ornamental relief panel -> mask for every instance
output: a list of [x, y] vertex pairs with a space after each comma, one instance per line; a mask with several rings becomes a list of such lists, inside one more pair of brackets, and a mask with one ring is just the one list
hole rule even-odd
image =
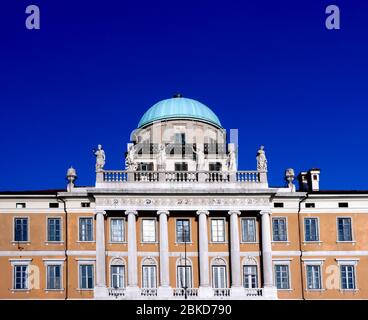
[[137, 197], [133, 198], [123, 197], [112, 197], [106, 198], [96, 197], [96, 206], [116, 208], [121, 207], [139, 207], [143, 208], [168, 207], [197, 207], [201, 206], [216, 207], [226, 207], [230, 206], [234, 207], [259, 206], [269, 206], [269, 200], [267, 197], [261, 198], [262, 197], [252, 198], [247, 197], [241, 198], [219, 198], [205, 197], [201, 198], [197, 197], [192, 198], [186, 197]]

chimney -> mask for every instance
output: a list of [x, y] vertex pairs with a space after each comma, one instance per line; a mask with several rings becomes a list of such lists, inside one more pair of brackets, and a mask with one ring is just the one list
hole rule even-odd
[[319, 191], [320, 170], [321, 169], [313, 168], [306, 172], [302, 172], [298, 175], [299, 189], [301, 191], [309, 192], [314, 191]]

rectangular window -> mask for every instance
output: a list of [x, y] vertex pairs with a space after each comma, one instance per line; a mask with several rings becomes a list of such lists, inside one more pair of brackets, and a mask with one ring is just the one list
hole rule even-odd
[[305, 208], [315, 208], [315, 203], [306, 203], [305, 206]]
[[14, 221], [14, 241], [28, 241], [28, 218], [15, 218]]
[[122, 265], [115, 265], [111, 266], [111, 287], [113, 288], [120, 289], [125, 287], [125, 267]]
[[49, 203], [49, 208], [59, 208], [59, 203]]
[[90, 203], [88, 202], [81, 202], [81, 207], [86, 208], [90, 207]]
[[304, 219], [305, 229], [305, 241], [319, 241], [318, 226], [318, 219], [316, 218], [306, 218]]
[[176, 222], [176, 241], [180, 243], [189, 242], [190, 242], [190, 223], [189, 219], [177, 219]]
[[286, 218], [274, 218], [272, 219], [273, 233], [273, 241], [287, 241], [287, 231]]
[[225, 288], [227, 287], [226, 280], [226, 266], [212, 266], [212, 272], [213, 288]]
[[145, 288], [155, 288], [157, 287], [156, 280], [156, 266], [142, 266], [142, 273], [143, 277], [142, 282], [142, 287]]
[[79, 241], [93, 241], [93, 219], [91, 218], [80, 218], [79, 221]]
[[348, 208], [348, 203], [346, 202], [340, 202], [339, 204], [338, 202], [338, 207], [341, 208]]
[[80, 289], [93, 289], [94, 285], [93, 274], [93, 265], [89, 264], [84, 264], [86, 265], [80, 265], [79, 268], [79, 285]]
[[155, 242], [156, 240], [156, 221], [152, 219], [143, 219], [142, 222], [142, 242]]
[[354, 265], [342, 265], [340, 266], [341, 278], [341, 289], [355, 289], [355, 269]]
[[277, 289], [290, 289], [289, 276], [289, 266], [287, 265], [275, 265], [275, 280]]
[[308, 265], [306, 266], [307, 270], [307, 288], [310, 290], [316, 290], [321, 289], [321, 269], [319, 265]]
[[225, 240], [225, 220], [223, 219], [211, 219], [211, 241], [214, 242], [224, 242]]
[[275, 208], [283, 208], [284, 207], [284, 203], [280, 202], [275, 202], [274, 205]]
[[48, 265], [47, 268], [47, 289], [52, 290], [61, 289], [61, 265]]
[[186, 143], [185, 138], [185, 133], [175, 133], [175, 143], [180, 144], [184, 144]]
[[48, 232], [47, 241], [61, 241], [61, 218], [48, 218]]
[[122, 219], [111, 219], [110, 222], [110, 238], [111, 242], [124, 242], [125, 237], [124, 234], [124, 220]]
[[256, 220], [253, 218], [243, 218], [242, 220], [241, 218], [242, 236], [242, 242], [256, 242]]
[[14, 289], [20, 290], [24, 290], [28, 289], [28, 265], [17, 265], [15, 266], [14, 267]]
[[16, 208], [26, 208], [26, 204], [24, 203], [16, 203]]
[[178, 284], [178, 288], [192, 288], [192, 275], [191, 266], [178, 266], [177, 268], [177, 272], [178, 280], [177, 278]]
[[338, 240], [341, 241], [352, 241], [351, 219], [352, 218], [338, 218]]
[[257, 270], [257, 266], [255, 265], [244, 265], [243, 268], [243, 286], [246, 288], [256, 288], [258, 287]]

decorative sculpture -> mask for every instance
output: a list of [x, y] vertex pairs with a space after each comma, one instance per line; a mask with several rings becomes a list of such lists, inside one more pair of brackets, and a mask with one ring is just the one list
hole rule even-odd
[[157, 168], [160, 172], [161, 171], [165, 170], [166, 166], [166, 149], [165, 145], [161, 143], [159, 146], [159, 148], [157, 156]]
[[194, 150], [193, 145], [192, 148], [193, 151], [196, 155], [197, 161], [196, 170], [199, 171], [204, 171], [206, 166], [205, 154], [204, 153], [200, 147], [197, 148], [197, 150]]
[[295, 192], [296, 189], [294, 184], [293, 182], [295, 178], [295, 176], [294, 169], [290, 168], [289, 168], [285, 170], [285, 180], [287, 181], [288, 185], [289, 188], [291, 192]]
[[126, 170], [131, 171], [136, 171], [137, 167], [137, 164], [135, 160], [135, 148], [133, 144], [131, 144], [128, 148], [128, 152], [125, 161]]
[[259, 151], [258, 149], [256, 160], [257, 158], [257, 170], [260, 171], [267, 171], [267, 161], [263, 145], [261, 145]]
[[77, 178], [77, 174], [75, 169], [72, 167], [70, 167], [67, 171], [66, 179], [68, 180], [68, 184], [67, 189], [68, 192], [71, 192], [74, 187], [74, 183]]
[[96, 172], [102, 172], [105, 164], [106, 158], [104, 150], [103, 151], [102, 146], [100, 143], [97, 150], [94, 150], [94, 154], [96, 157]]
[[228, 170], [233, 172], [237, 171], [236, 154], [234, 148], [234, 144], [229, 144], [229, 149], [228, 160], [227, 160], [229, 164], [228, 166]]

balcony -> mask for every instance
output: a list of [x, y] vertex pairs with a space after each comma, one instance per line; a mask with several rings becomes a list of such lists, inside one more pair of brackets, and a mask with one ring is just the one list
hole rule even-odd
[[266, 174], [265, 172], [255, 171], [220, 172], [221, 171], [145, 171], [123, 171], [105, 170], [101, 172], [101, 179], [97, 178], [98, 182], [105, 183], [118, 183], [141, 182], [189, 182], [191, 183], [196, 182], [219, 183], [235, 182], [240, 183], [263, 183], [262, 174]]

